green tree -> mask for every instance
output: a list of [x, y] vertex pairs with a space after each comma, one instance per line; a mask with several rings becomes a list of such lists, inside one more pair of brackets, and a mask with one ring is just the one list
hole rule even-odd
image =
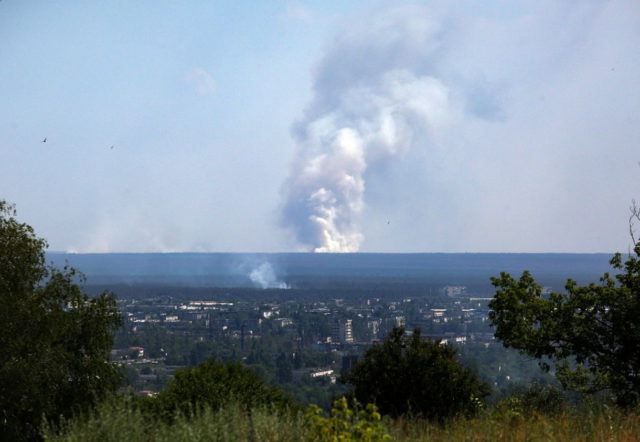
[[166, 417], [171, 418], [178, 413], [188, 414], [194, 412], [203, 407], [207, 407], [216, 410], [226, 404], [233, 402], [249, 409], [258, 406], [267, 406], [282, 410], [295, 406], [294, 401], [279, 389], [268, 385], [248, 368], [239, 362], [227, 363], [210, 359], [197, 366], [185, 368], [178, 371], [165, 390], [161, 391], [157, 398], [156, 403], [160, 410]]
[[113, 295], [105, 293], [93, 299], [86, 296], [76, 282], [83, 277], [69, 266], [60, 271], [45, 264], [46, 240], [37, 237], [32, 227], [17, 220], [14, 207], [0, 200], [0, 440], [23, 440], [38, 439], [42, 418], [54, 420], [61, 416], [70, 416], [75, 410], [83, 410], [93, 405], [109, 391], [115, 390], [120, 380], [117, 368], [109, 362], [113, 331], [122, 323]]
[[363, 360], [357, 363], [354, 368], [343, 376], [343, 381], [354, 385], [353, 395], [361, 403], [375, 403], [383, 414], [389, 414], [393, 416], [412, 414], [431, 420], [441, 420], [458, 415], [473, 415], [483, 407], [485, 398], [489, 393], [489, 388], [470, 370], [462, 366], [456, 358], [456, 349], [439, 341], [425, 340], [421, 338], [420, 329], [415, 329], [411, 336], [406, 336], [404, 328], [394, 328], [384, 342], [373, 346], [365, 352]]
[[[606, 272], [597, 283], [581, 286], [569, 278], [565, 286], [566, 292], [543, 295], [542, 289], [526, 270], [517, 281], [505, 272], [491, 281], [497, 289], [495, 296], [488, 306], [492, 309], [489, 315], [491, 322], [496, 328], [495, 336], [506, 346], [515, 348], [528, 355], [538, 358], [548, 357], [554, 362], [557, 377], [564, 387], [591, 393], [607, 390], [613, 394], [620, 406], [632, 406], [640, 401], [640, 242], [636, 242], [633, 253], [624, 262], [619, 252], [609, 262], [617, 273], [613, 277]], [[541, 363], [542, 369], [549, 370], [550, 364]]]

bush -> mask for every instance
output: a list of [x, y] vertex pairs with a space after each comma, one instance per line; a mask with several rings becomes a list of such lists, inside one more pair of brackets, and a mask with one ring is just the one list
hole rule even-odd
[[356, 412], [349, 408], [347, 401], [344, 397], [334, 401], [330, 417], [322, 417], [322, 410], [313, 404], [309, 409], [307, 415], [309, 422], [309, 431], [307, 438], [312, 441], [375, 441], [390, 440], [391, 436], [385, 432], [385, 428], [381, 421], [381, 416], [374, 404], [368, 404], [365, 409]]

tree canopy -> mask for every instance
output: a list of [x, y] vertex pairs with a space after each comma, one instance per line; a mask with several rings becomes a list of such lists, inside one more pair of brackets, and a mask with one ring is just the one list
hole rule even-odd
[[184, 368], [178, 371], [167, 387], [157, 396], [157, 403], [163, 413], [169, 417], [173, 416], [178, 412], [185, 414], [197, 411], [201, 406], [216, 410], [222, 406], [231, 402], [239, 404], [248, 409], [258, 406], [272, 407], [278, 410], [294, 407], [295, 402], [278, 388], [267, 385], [261, 378], [240, 362], [230, 363], [210, 359], [197, 366]]
[[112, 343], [112, 333], [122, 322], [113, 295], [105, 293], [95, 298], [88, 298], [77, 283], [82, 277], [77, 271], [69, 267], [59, 270], [45, 264], [46, 241], [36, 236], [32, 227], [17, 220], [14, 207], [0, 199], [0, 440], [26, 440], [38, 438], [42, 418], [54, 420], [62, 416], [70, 416], [74, 411], [86, 409], [118, 385], [119, 377], [116, 367], [109, 363], [109, 354]]
[[[517, 281], [506, 272], [491, 280], [497, 291], [489, 306], [492, 310], [489, 315], [490, 321], [496, 328], [495, 336], [508, 347], [512, 347], [536, 358], [548, 357], [554, 362], [557, 377], [565, 387], [587, 392], [607, 390], [613, 394], [620, 405], [627, 406], [637, 404], [640, 397], [640, 242], [636, 242], [634, 250], [624, 262], [621, 254], [615, 254], [609, 263], [617, 273], [613, 276], [606, 272], [597, 283], [581, 286], [569, 278], [565, 286], [566, 292], [545, 294], [529, 272], [525, 271]], [[541, 362], [543, 369], [550, 370], [550, 364]]]
[[473, 415], [482, 408], [484, 399], [490, 392], [488, 386], [478, 379], [474, 372], [462, 366], [455, 357], [456, 349], [439, 341], [424, 340], [421, 336], [420, 329], [415, 329], [410, 337], [403, 328], [394, 328], [386, 340], [380, 344], [376, 344], [365, 352], [363, 360], [358, 362], [355, 367], [343, 376], [343, 380], [353, 385], [355, 398], [362, 404], [375, 403], [383, 414], [398, 416], [408, 414], [418, 415], [427, 419], [441, 420], [458, 415]]

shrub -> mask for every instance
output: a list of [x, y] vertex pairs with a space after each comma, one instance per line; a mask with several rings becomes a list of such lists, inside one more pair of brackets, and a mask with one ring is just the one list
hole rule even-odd
[[368, 442], [390, 440], [391, 438], [381, 421], [381, 416], [374, 404], [368, 404], [366, 408], [357, 412], [349, 408], [347, 401], [344, 397], [334, 401], [330, 417], [324, 417], [320, 408], [314, 405], [309, 408], [307, 415], [309, 422], [308, 440], [315, 441], [364, 441]]

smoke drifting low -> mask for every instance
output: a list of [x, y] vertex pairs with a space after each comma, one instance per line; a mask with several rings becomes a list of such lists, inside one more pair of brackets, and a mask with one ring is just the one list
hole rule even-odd
[[407, 22], [406, 11], [393, 17], [378, 18], [371, 28], [357, 29], [337, 42], [321, 63], [314, 84], [315, 96], [303, 119], [297, 123], [294, 132], [298, 147], [290, 174], [284, 186], [283, 220], [285, 225], [293, 229], [299, 241], [317, 252], [356, 252], [364, 239], [357, 221], [364, 208], [367, 171], [372, 163], [390, 163], [413, 148], [417, 141], [428, 143], [452, 117], [453, 107], [448, 87], [426, 69], [419, 69], [419, 65], [436, 53], [435, 43], [438, 27], [420, 8], [422, 14]]

